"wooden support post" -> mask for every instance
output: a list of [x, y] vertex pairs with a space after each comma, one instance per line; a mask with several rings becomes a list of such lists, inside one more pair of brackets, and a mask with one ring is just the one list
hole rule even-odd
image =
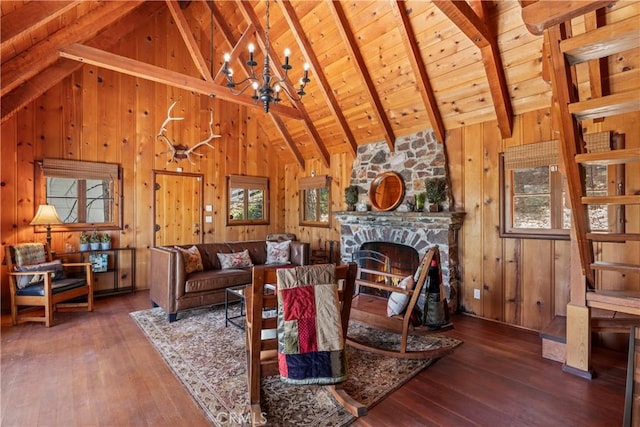
[[590, 307], [575, 305], [571, 303], [567, 305], [567, 331], [566, 362], [563, 367], [563, 371], [591, 380], [594, 376], [590, 366], [591, 354]]

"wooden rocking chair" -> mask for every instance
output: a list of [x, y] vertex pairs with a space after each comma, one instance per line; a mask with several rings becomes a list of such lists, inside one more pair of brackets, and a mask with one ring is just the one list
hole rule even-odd
[[[249, 397], [252, 423], [257, 424], [263, 419], [260, 403], [261, 385], [261, 377], [279, 375], [277, 355], [278, 341], [274, 333], [272, 338], [268, 334], [277, 328], [277, 317], [263, 317], [263, 311], [277, 310], [277, 297], [274, 291], [277, 280], [276, 268], [265, 266], [256, 266], [253, 270], [253, 281], [252, 286], [248, 288], [246, 299], [247, 314], [246, 321], [246, 332], [247, 362]], [[354, 262], [347, 265], [336, 266], [336, 281], [343, 284], [339, 290], [340, 311], [343, 337], [346, 337], [351, 306], [351, 302], [357, 271], [357, 266]], [[328, 385], [333, 396], [348, 412], [357, 417], [365, 415], [367, 410], [365, 406], [354, 400], [342, 389], [341, 384]]]
[[[425, 326], [413, 327], [410, 322], [410, 317], [427, 280], [429, 267], [434, 259], [440, 271], [440, 260], [438, 247], [433, 247], [423, 258], [416, 272], [418, 276], [413, 289], [405, 289], [395, 286], [356, 278], [356, 294], [352, 302], [351, 313], [351, 318], [369, 326], [394, 332], [401, 334], [400, 346], [398, 350], [377, 347], [351, 337], [347, 337], [347, 343], [353, 347], [388, 356], [412, 359], [427, 359], [441, 357], [453, 351], [454, 347], [442, 346], [434, 349], [420, 350], [413, 350], [407, 349], [408, 335], [412, 333], [418, 335], [425, 335], [453, 328], [449, 321], [434, 331]], [[360, 285], [409, 296], [409, 301], [405, 310], [399, 314], [391, 317], [387, 315], [388, 298], [359, 292]], [[360, 268], [360, 273], [367, 273], [385, 277], [399, 281], [405, 277], [396, 274]], [[445, 295], [443, 287], [441, 282], [440, 287], [440, 296]]]

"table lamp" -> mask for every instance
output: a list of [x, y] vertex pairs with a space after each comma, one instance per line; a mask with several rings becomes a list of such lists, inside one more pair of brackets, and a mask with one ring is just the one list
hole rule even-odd
[[30, 225], [46, 225], [47, 235], [46, 239], [48, 247], [51, 248], [51, 224], [62, 224], [63, 222], [59, 217], [56, 211], [55, 206], [46, 204], [39, 206], [35, 216], [30, 223]]

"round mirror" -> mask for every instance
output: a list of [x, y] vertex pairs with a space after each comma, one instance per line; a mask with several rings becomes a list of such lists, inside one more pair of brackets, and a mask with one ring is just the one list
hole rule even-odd
[[405, 190], [404, 182], [401, 176], [395, 172], [385, 172], [378, 175], [371, 184], [369, 192], [369, 198], [372, 206], [376, 209], [382, 211], [386, 211], [394, 209], [401, 204], [404, 198]]

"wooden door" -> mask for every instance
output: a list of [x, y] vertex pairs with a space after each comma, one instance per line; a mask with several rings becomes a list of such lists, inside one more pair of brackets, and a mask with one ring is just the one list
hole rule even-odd
[[202, 242], [202, 231], [203, 176], [199, 174], [182, 173], [163, 171], [154, 171], [154, 186], [155, 190], [154, 205], [154, 246], [194, 244]]

